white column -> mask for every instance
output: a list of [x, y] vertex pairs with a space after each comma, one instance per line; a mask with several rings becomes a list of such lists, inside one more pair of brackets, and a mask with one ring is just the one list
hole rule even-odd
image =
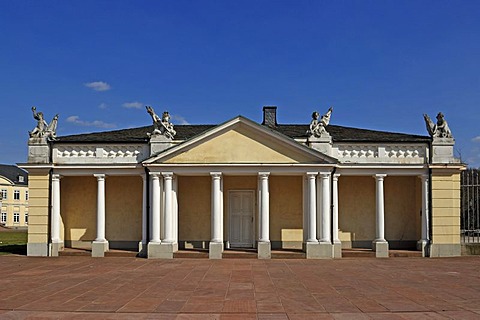
[[315, 243], [317, 242], [316, 231], [316, 216], [317, 212], [316, 211], [317, 207], [316, 200], [316, 177], [319, 172], [307, 172], [307, 190], [308, 194], [307, 201], [307, 218], [306, 220], [307, 224], [307, 228], [304, 228], [307, 234], [306, 241]]
[[52, 177], [52, 213], [51, 234], [51, 238], [53, 243], [61, 242], [60, 235], [60, 174], [53, 174]]
[[174, 177], [173, 182], [173, 228], [174, 242], [178, 244], [178, 177]]
[[171, 171], [162, 173], [164, 180], [164, 189], [165, 193], [164, 208], [164, 238], [165, 236], [164, 242], [169, 243], [174, 243], [173, 226], [173, 201], [172, 203], [173, 197], [173, 183], [172, 185], [173, 174]]
[[151, 224], [152, 233], [151, 236], [151, 242], [157, 243], [161, 243], [160, 236], [160, 186], [159, 177], [158, 173], [151, 173], [152, 183], [151, 198], [152, 196], [151, 203], [152, 203], [151, 208], [152, 213], [151, 214], [152, 219]]
[[336, 243], [340, 243], [338, 231], [339, 230], [338, 213], [338, 179], [340, 175], [341, 174], [335, 174], [333, 175], [332, 186], [332, 190], [333, 212], [332, 222], [333, 234], [333, 242]]
[[142, 185], [143, 196], [142, 197], [142, 244], [145, 245], [147, 244], [147, 212], [146, 208], [147, 204], [147, 178], [146, 174], [141, 174], [143, 184]]
[[97, 235], [95, 241], [100, 242], [106, 242], [105, 233], [105, 174], [93, 174], [97, 179]]
[[429, 176], [427, 175], [423, 175], [421, 176], [422, 186], [422, 218], [421, 222], [422, 224], [421, 235], [422, 239], [421, 237], [422, 242], [428, 242], [429, 238], [429, 229], [428, 231], [429, 225], [429, 194], [428, 196], [429, 188]]
[[322, 232], [320, 242], [327, 243], [331, 243], [331, 229], [330, 220], [331, 222], [330, 216], [331, 212], [330, 211], [330, 183], [329, 177], [330, 179], [330, 173], [328, 172], [326, 173], [320, 173], [321, 178], [322, 198], [322, 208], [321, 212], [322, 224]]
[[260, 233], [259, 242], [270, 242], [269, 237], [269, 182], [268, 178], [270, 173], [268, 172], [260, 172], [259, 175], [260, 181], [261, 199], [260, 222]]
[[212, 236], [211, 242], [218, 243], [222, 243], [221, 227], [222, 217], [223, 212], [221, 204], [222, 203], [221, 198], [221, 180], [222, 172], [211, 172], [210, 174], [212, 178], [212, 202], [211, 211], [212, 209], [211, 216], [211, 238]]
[[375, 174], [376, 184], [376, 237], [375, 241], [380, 242], [385, 242], [385, 236], [384, 213], [384, 179], [386, 176], [386, 174]]

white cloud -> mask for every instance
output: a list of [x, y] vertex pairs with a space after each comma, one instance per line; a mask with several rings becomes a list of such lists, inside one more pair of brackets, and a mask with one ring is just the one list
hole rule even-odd
[[85, 83], [84, 85], [87, 87], [92, 89], [96, 91], [107, 91], [111, 89], [111, 87], [108, 83], [101, 81], [97, 81], [95, 82]]
[[98, 108], [103, 109], [109, 108], [107, 107], [109, 106], [105, 103], [101, 103], [98, 107]]
[[135, 109], [141, 109], [144, 105], [143, 103], [136, 101], [134, 102], [127, 102], [122, 104], [122, 105], [124, 108]]
[[480, 142], [480, 136], [476, 136], [478, 137], [474, 137], [472, 140], [472, 142]]
[[171, 119], [173, 120], [180, 125], [187, 125], [191, 124], [183, 117], [178, 115], [171, 115]]
[[108, 123], [98, 120], [91, 121], [87, 121], [81, 120], [79, 116], [69, 116], [66, 120], [67, 122], [75, 124], [75, 125], [92, 127], [103, 128], [112, 128], [116, 127], [116, 125], [112, 123]]

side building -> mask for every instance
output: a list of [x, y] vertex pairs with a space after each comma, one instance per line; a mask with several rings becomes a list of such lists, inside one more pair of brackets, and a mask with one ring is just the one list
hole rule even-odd
[[7, 227], [15, 228], [19, 227], [26, 228], [28, 225], [28, 200], [29, 196], [28, 187], [28, 173], [25, 171], [14, 165], [0, 165], [0, 193], [1, 213], [0, 224]]
[[239, 116], [217, 125], [172, 125], [168, 111], [159, 116], [150, 106], [146, 108], [154, 123], [150, 126], [105, 132], [56, 137], [54, 126], [36, 128], [30, 133], [28, 162], [20, 165], [30, 172], [30, 221], [28, 239], [28, 256], [55, 256], [66, 247], [92, 249], [92, 256], [101, 257], [110, 249], [121, 248], [136, 250], [148, 258], [173, 258], [176, 251], [183, 248], [207, 248], [211, 259], [221, 259], [223, 251], [232, 248], [251, 248], [257, 250], [258, 258], [270, 259], [272, 249], [303, 249], [307, 258], [341, 258], [343, 248], [364, 248], [373, 250], [377, 257], [388, 257], [390, 249], [408, 249], [421, 251], [424, 257], [460, 256], [460, 172], [466, 167], [453, 157], [454, 140], [443, 114], [439, 113], [435, 122], [425, 115], [428, 136], [386, 132], [331, 125], [332, 107], [322, 116], [315, 111], [309, 124], [277, 124], [277, 108], [273, 106], [263, 107], [263, 123]]

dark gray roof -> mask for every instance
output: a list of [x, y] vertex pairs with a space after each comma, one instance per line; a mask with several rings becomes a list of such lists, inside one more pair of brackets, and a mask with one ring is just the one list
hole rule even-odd
[[[328, 125], [327, 130], [332, 137], [334, 142], [421, 142], [428, 143], [432, 138], [425, 136], [387, 132], [347, 127], [335, 125]], [[104, 132], [74, 135], [59, 137], [56, 142], [81, 143], [131, 143], [148, 142], [148, 133], [153, 131], [153, 126], [142, 127]], [[202, 133], [207, 130], [217, 125], [175, 125], [175, 129], [177, 133], [175, 137], [176, 140], [186, 140]], [[309, 125], [296, 124], [286, 125], [279, 125], [273, 129], [283, 134], [292, 138], [307, 138], [307, 132]]]
[[[0, 176], [2, 176], [10, 180], [16, 185], [28, 185], [28, 172], [14, 165], [6, 165], [0, 164]], [[22, 182], [19, 181], [19, 177], [23, 177], [24, 181]]]

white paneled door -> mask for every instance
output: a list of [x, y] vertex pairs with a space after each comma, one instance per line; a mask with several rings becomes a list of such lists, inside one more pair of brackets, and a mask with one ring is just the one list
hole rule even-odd
[[229, 241], [231, 247], [246, 247], [250, 248], [253, 247], [254, 235], [254, 210], [255, 206], [254, 195], [254, 191], [229, 191], [229, 218], [230, 224]]

